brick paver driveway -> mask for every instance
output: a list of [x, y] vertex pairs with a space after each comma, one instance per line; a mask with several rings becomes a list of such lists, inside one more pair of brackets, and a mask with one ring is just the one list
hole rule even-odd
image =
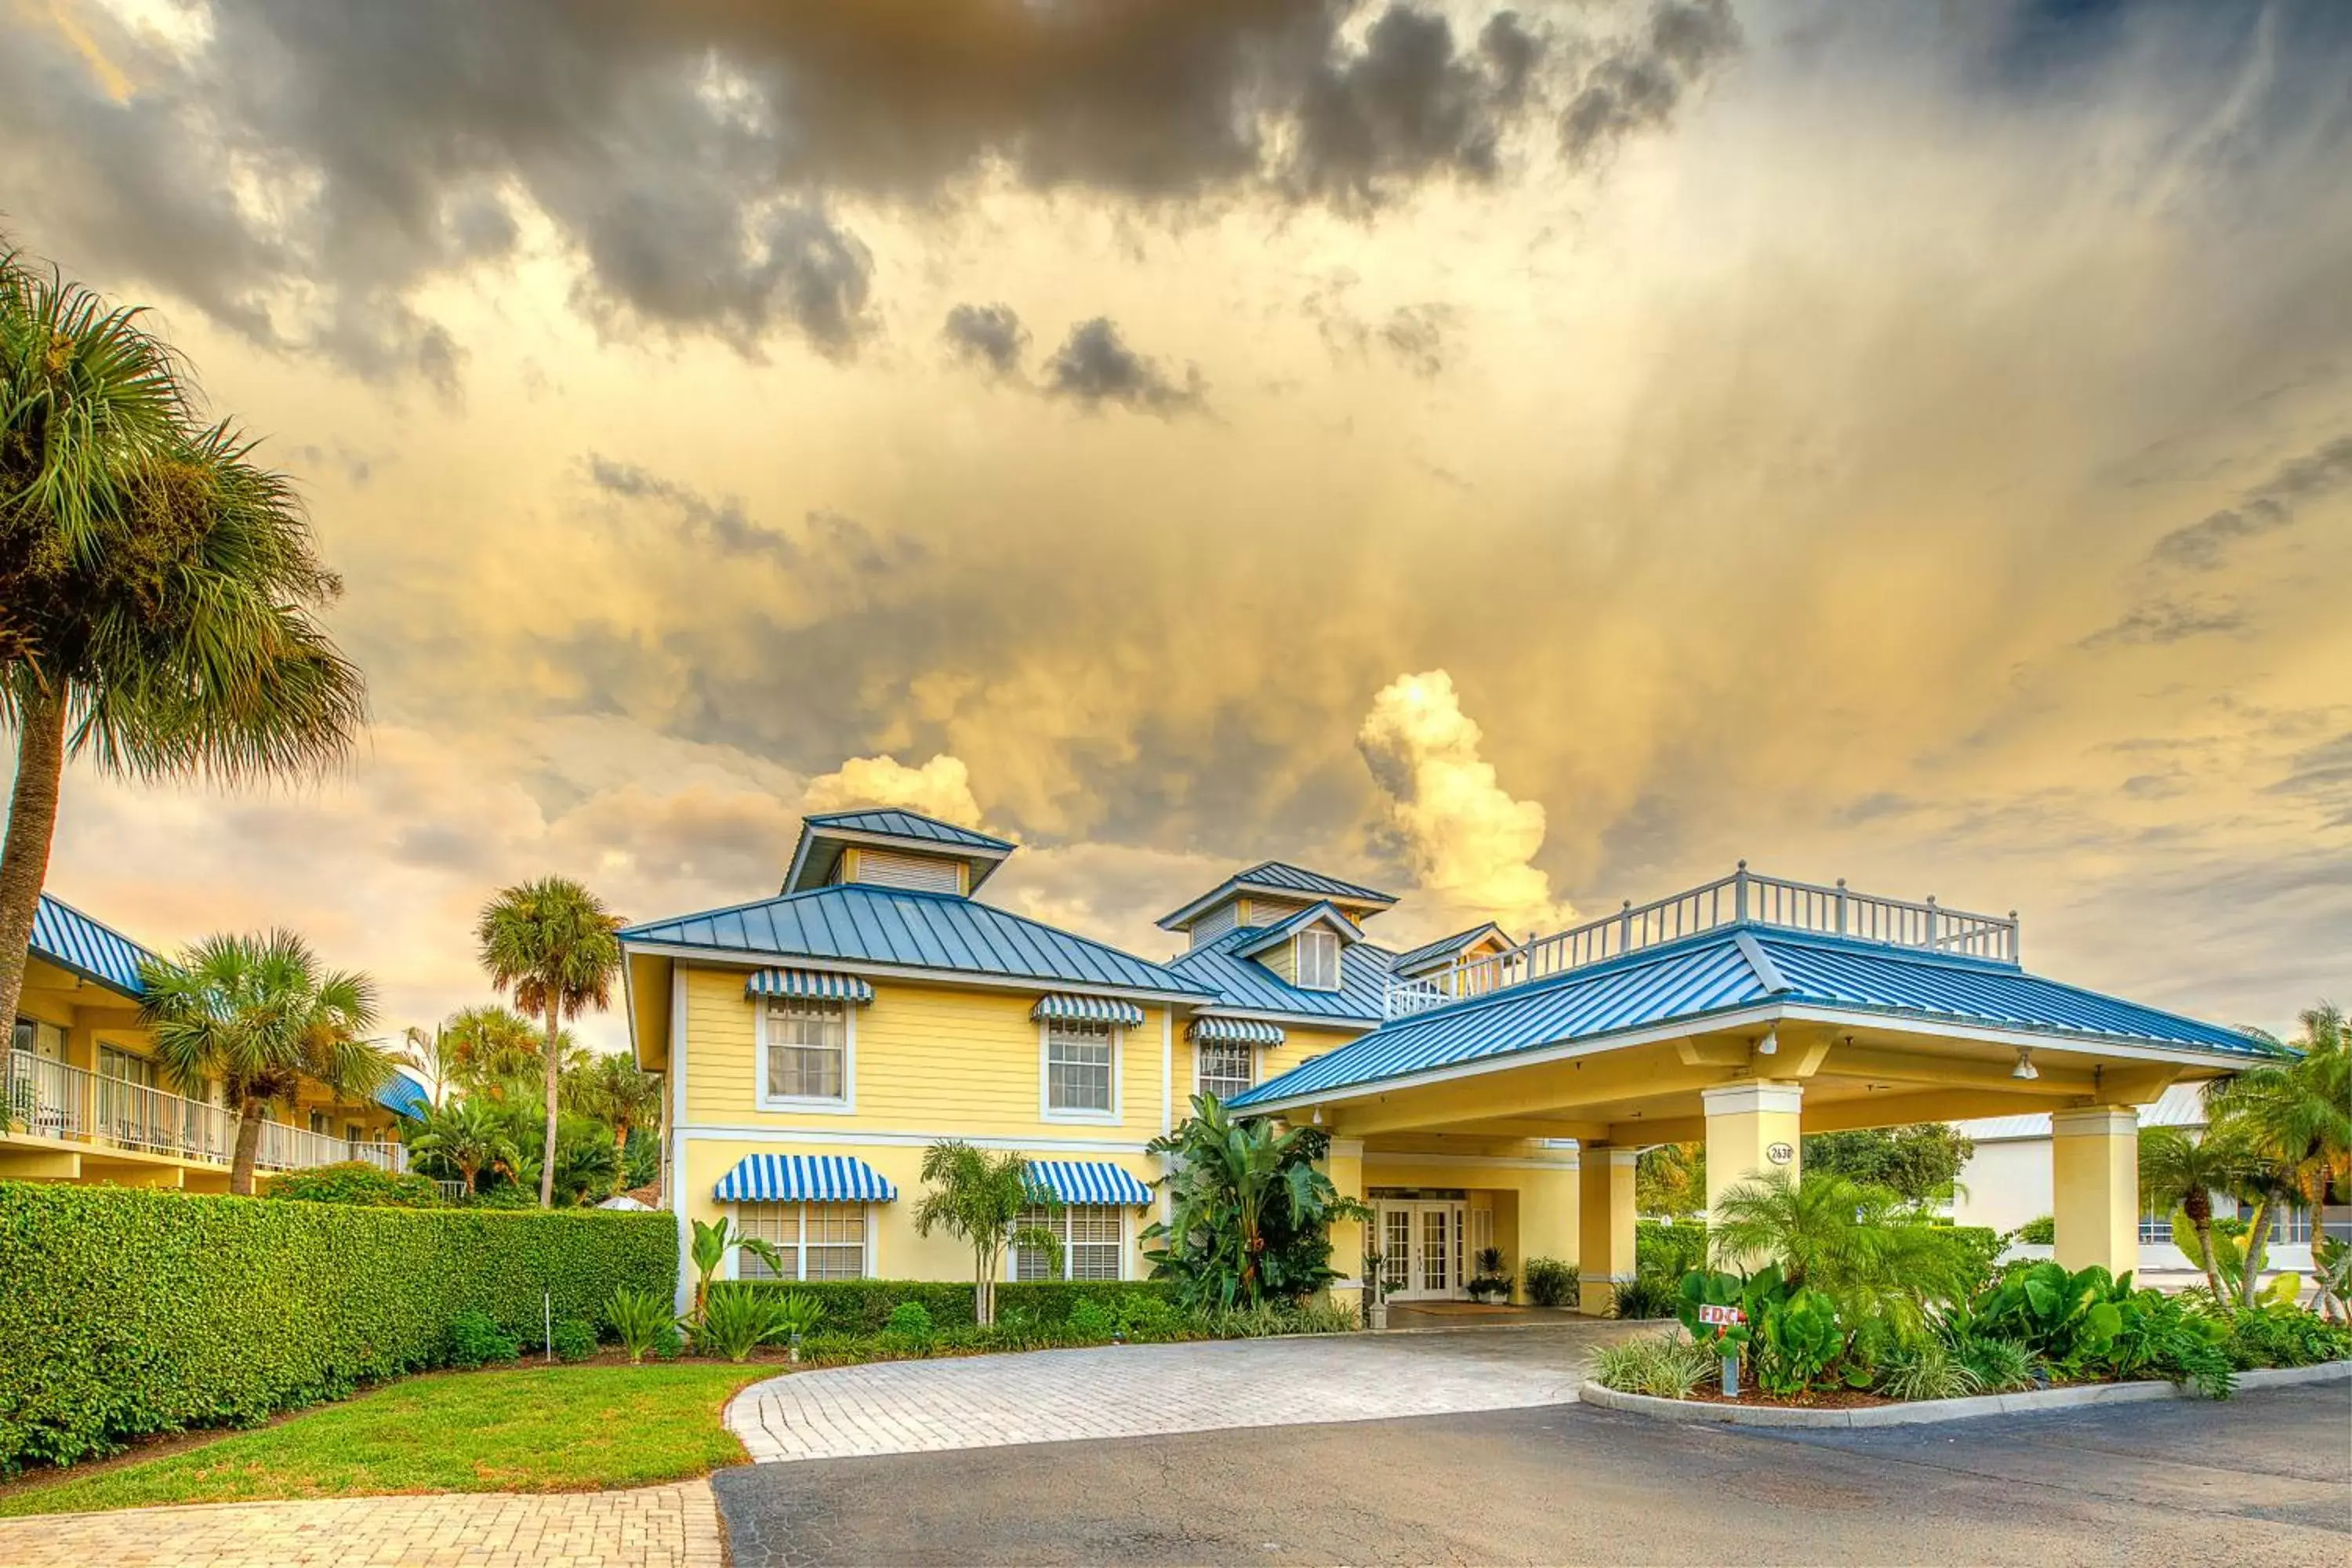
[[747, 1387], [727, 1408], [726, 1420], [755, 1461], [798, 1460], [1517, 1408], [1572, 1401], [1591, 1349], [1640, 1326], [1592, 1322], [1552, 1326], [1116, 1347], [874, 1364], [793, 1373]]
[[709, 1483], [698, 1481], [632, 1490], [584, 1494], [402, 1496], [214, 1505], [26, 1518], [0, 1521], [0, 1568], [42, 1568], [106, 1564], [110, 1568], [305, 1568], [348, 1564], [398, 1564], [404, 1568], [519, 1568], [561, 1563], [582, 1568], [720, 1568], [724, 1551]]

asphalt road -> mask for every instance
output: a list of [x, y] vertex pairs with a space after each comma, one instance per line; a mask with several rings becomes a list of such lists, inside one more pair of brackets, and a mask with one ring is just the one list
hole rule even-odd
[[2187, 1401], [1847, 1433], [1768, 1433], [1675, 1424], [1580, 1406], [744, 1467], [713, 1478], [735, 1564], [898, 1563], [1749, 1563], [2229, 1564], [2231, 1568], [2352, 1563], [2352, 1384], [2265, 1390], [2218, 1405]]

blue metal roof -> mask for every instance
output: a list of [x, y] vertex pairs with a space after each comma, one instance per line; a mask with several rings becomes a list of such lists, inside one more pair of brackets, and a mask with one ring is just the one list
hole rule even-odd
[[1360, 944], [1365, 940], [1361, 928], [1327, 901], [1319, 900], [1281, 921], [1259, 930], [1256, 935], [1235, 949], [1237, 956], [1252, 957], [1289, 939], [1308, 926], [1319, 924], [1332, 928], [1349, 944]]
[[1341, 962], [1342, 989], [1336, 992], [1303, 989], [1288, 984], [1261, 963], [1237, 955], [1236, 949], [1255, 942], [1268, 928], [1243, 926], [1169, 962], [1168, 968], [1190, 982], [1218, 993], [1223, 1008], [1328, 1019], [1339, 1024], [1371, 1025], [1381, 1019], [1386, 976], [1392, 954], [1367, 942], [1347, 947]]
[[[2243, 1034], [2032, 975], [2011, 965], [1901, 950], [1756, 925], [1730, 926], [1540, 982], [1398, 1019], [1233, 1099], [1235, 1110], [1308, 1093], [1334, 1091], [1517, 1052], [1768, 1004], [1947, 1020], [1962, 1025], [2122, 1039], [2208, 1050], [2235, 1058], [2267, 1056], [2268, 1049]], [[1780, 984], [1775, 987], [1741, 950], [1743, 937], [1760, 950]]]
[[803, 818], [809, 826], [888, 836], [975, 849], [1009, 852], [1017, 847], [1009, 841], [904, 809], [882, 808], [815, 815]]
[[1190, 900], [1156, 922], [1163, 929], [1175, 929], [1181, 922], [1246, 889], [1275, 891], [1308, 900], [1328, 899], [1344, 902], [1370, 903], [1385, 908], [1396, 902], [1395, 896], [1357, 884], [1346, 882], [1285, 862], [1268, 860], [1238, 872], [1205, 894]]
[[1481, 925], [1459, 931], [1398, 954], [1390, 967], [1400, 975], [1412, 973], [1416, 968], [1440, 958], [1451, 959], [1491, 933], [1507, 946], [1512, 944], [1508, 934], [1492, 921]]
[[1113, 948], [960, 896], [898, 889], [866, 884], [839, 884], [729, 908], [641, 924], [622, 931], [624, 942], [672, 944], [759, 957], [803, 957], [967, 973], [1077, 986], [1097, 986], [1191, 995], [1204, 990], [1199, 983]]
[[425, 1090], [416, 1081], [395, 1070], [375, 1092], [373, 1098], [376, 1103], [402, 1117], [421, 1118], [429, 1110], [429, 1100]]
[[141, 965], [158, 957], [152, 952], [46, 892], [39, 895], [30, 942], [31, 953], [134, 999], [143, 994]]

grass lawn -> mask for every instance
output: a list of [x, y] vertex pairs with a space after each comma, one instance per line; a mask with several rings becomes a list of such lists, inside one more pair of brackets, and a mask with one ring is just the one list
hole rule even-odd
[[80, 1468], [0, 1490], [0, 1516], [257, 1500], [449, 1491], [551, 1491], [632, 1487], [692, 1478], [744, 1460], [743, 1450], [720, 1422], [720, 1410], [734, 1391], [779, 1369], [750, 1365], [681, 1363], [635, 1366], [619, 1363], [519, 1367], [420, 1376], [289, 1417], [264, 1428], [231, 1434], [151, 1458]]

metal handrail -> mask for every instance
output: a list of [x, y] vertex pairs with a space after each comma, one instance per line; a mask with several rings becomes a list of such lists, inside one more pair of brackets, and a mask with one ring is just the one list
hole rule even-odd
[[1638, 951], [1734, 924], [1757, 924], [1846, 938], [1882, 945], [2017, 963], [2020, 951], [2018, 915], [1996, 916], [1948, 909], [1932, 897], [1916, 902], [1851, 891], [1843, 879], [1827, 887], [1751, 873], [1743, 860], [1733, 874], [1637, 907], [1628, 900], [1618, 913], [1531, 940], [1499, 953], [1462, 960], [1413, 977], [1390, 979], [1384, 993], [1384, 1016], [1391, 1019], [1579, 970]]
[[[225, 1108], [16, 1049], [9, 1052], [1, 1085], [10, 1130], [68, 1142], [107, 1145], [226, 1164], [233, 1162], [238, 1118]], [[359, 1160], [396, 1173], [407, 1170], [405, 1146], [387, 1141], [352, 1141], [264, 1121], [257, 1153], [257, 1169], [292, 1170]]]

